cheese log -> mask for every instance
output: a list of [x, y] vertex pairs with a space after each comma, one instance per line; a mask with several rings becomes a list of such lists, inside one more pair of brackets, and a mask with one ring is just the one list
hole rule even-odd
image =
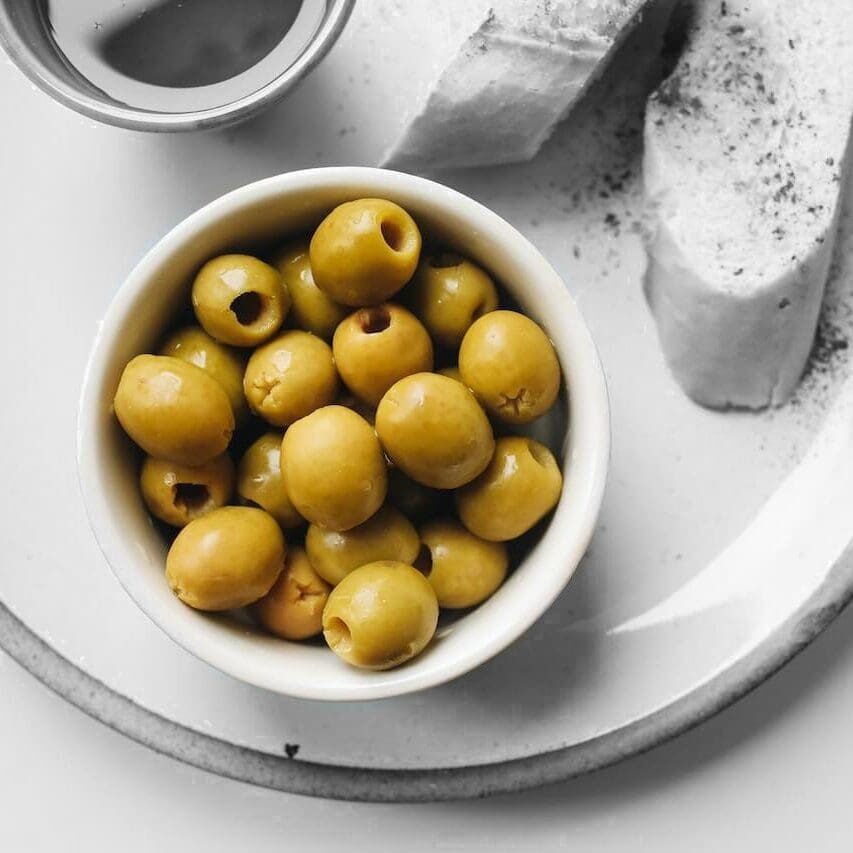
[[422, 105], [409, 120], [383, 160], [385, 166], [417, 171], [454, 167], [468, 167], [527, 160], [534, 156], [555, 128], [602, 69], [615, 49], [636, 22], [646, 0], [504, 0], [492, 7], [439, 74]]
[[678, 382], [693, 400], [713, 408], [743, 407], [755, 409], [785, 402], [802, 375], [812, 345], [833, 250], [846, 167], [850, 159], [853, 112], [853, 2], [817, 0], [802, 4], [763, 0], [713, 0], [698, 6], [685, 50], [674, 71], [650, 98], [645, 123], [644, 184], [652, 215], [645, 289], [666, 358]]

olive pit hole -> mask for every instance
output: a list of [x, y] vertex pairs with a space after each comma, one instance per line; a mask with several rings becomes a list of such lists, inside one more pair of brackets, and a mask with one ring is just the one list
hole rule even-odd
[[324, 632], [329, 646], [337, 651], [345, 653], [351, 649], [352, 643], [352, 637], [350, 629], [347, 623], [339, 617], [332, 617], [324, 628]]
[[210, 501], [210, 493], [208, 487], [203, 484], [178, 482], [173, 487], [173, 506], [191, 516], [195, 515], [204, 510]]
[[397, 223], [391, 220], [383, 220], [380, 226], [381, 233], [383, 238], [386, 243], [394, 252], [398, 252], [402, 250], [405, 242], [405, 234], [403, 228]]
[[433, 560], [431, 551], [428, 546], [422, 544], [419, 552], [413, 564], [414, 567], [426, 577], [428, 578], [431, 573], [433, 566]]
[[389, 311], [383, 307], [364, 309], [359, 312], [359, 324], [362, 330], [366, 334], [372, 334], [379, 333], [386, 330], [390, 326], [391, 318]]
[[443, 252], [433, 256], [429, 260], [429, 265], [433, 268], [438, 269], [454, 267], [462, 264], [463, 258], [458, 254], [451, 252]]
[[236, 297], [230, 304], [230, 309], [235, 315], [238, 322], [244, 326], [251, 326], [259, 320], [265, 310], [266, 304], [266, 297], [254, 291], [248, 291]]

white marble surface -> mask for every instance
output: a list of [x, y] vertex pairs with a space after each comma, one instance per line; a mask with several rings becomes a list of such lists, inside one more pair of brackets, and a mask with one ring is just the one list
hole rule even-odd
[[591, 851], [599, 852], [651, 850], [660, 853], [715, 851], [818, 851], [824, 853], [849, 850], [849, 793], [853, 784], [853, 729], [849, 721], [853, 698], [853, 611], [841, 616], [816, 643], [752, 695], [698, 729], [646, 755], [588, 777], [540, 790], [482, 801], [425, 805], [367, 805], [316, 800], [282, 794], [228, 781], [166, 759], [119, 736], [57, 698], [0, 652], [0, 850], [34, 853], [72, 848], [129, 853], [179, 849], [184, 853], [227, 851], [369, 851], [382, 839], [390, 850]]

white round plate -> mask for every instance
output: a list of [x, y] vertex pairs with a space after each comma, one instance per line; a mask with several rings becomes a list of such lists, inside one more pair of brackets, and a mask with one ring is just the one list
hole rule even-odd
[[[10, 66], [0, 66], [0, 92], [12, 121], [3, 133], [0, 184], [4, 187], [2, 313], [2, 465], [6, 498], [0, 528], [5, 550], [0, 575], [0, 644], [38, 677], [97, 718], [160, 751], [227, 776], [291, 791], [357, 799], [435, 799], [511, 790], [583, 772], [649, 747], [713, 714], [766, 677], [822, 629], [853, 593], [853, 388], [846, 345], [853, 285], [853, 237], [846, 219], [818, 351], [796, 400], [777, 410], [757, 414], [708, 412], [686, 401], [664, 365], [642, 291], [637, 113], [643, 74], [613, 71], [531, 164], [443, 175], [445, 181], [496, 210], [530, 237], [564, 277], [599, 343], [613, 401], [613, 458], [604, 509], [592, 548], [563, 595], [534, 627], [504, 653], [462, 678], [436, 689], [381, 702], [336, 704], [286, 699], [232, 680], [180, 650], [135, 607], [109, 571], [86, 523], [75, 472], [75, 415], [85, 361], [98, 324], [116, 288], [146, 249], [183, 216], [228, 189], [271, 174], [324, 163], [376, 163], [417, 83], [418, 44], [428, 26], [447, 26], [423, 4], [357, 4], [352, 25], [321, 68], [276, 112], [237, 130], [191, 137], [150, 137], [94, 125], [36, 94]], [[628, 47], [627, 68], [641, 67]]]

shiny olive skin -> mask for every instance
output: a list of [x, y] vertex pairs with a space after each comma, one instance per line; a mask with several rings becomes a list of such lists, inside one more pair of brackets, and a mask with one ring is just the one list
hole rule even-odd
[[202, 369], [177, 358], [166, 356], [140, 355], [131, 360], [124, 369], [114, 399], [114, 411], [124, 430], [146, 453], [157, 458], [192, 466], [200, 465], [223, 453], [229, 443], [235, 427], [234, 414], [227, 395], [218, 382]]
[[334, 530], [348, 530], [370, 518], [383, 504], [387, 490], [387, 475], [385, 459], [373, 428], [358, 414], [342, 406], [332, 405], [320, 409], [294, 423], [286, 432], [282, 444], [282, 470], [288, 495], [299, 513], [311, 523]]
[[393, 462], [414, 480], [425, 485], [442, 489], [457, 488], [472, 480], [485, 469], [495, 447], [491, 425], [472, 393], [456, 380], [433, 373], [419, 373], [401, 379], [386, 393], [377, 409], [376, 429], [383, 446]]
[[401, 664], [419, 654], [427, 645], [435, 633], [438, 617], [438, 604], [432, 587], [423, 575], [410, 565], [392, 561], [381, 561], [365, 565], [348, 574], [331, 592], [323, 614], [323, 632], [327, 643], [338, 656], [353, 666], [375, 670], [385, 670]]
[[456, 494], [457, 511], [462, 522], [469, 531], [484, 539], [497, 542], [513, 539], [528, 531], [558, 504], [562, 488], [562, 473], [551, 451], [540, 443], [526, 437], [511, 436], [498, 439], [493, 459], [486, 470], [475, 480]]
[[396, 381], [410, 374], [431, 371], [433, 367], [433, 345], [427, 331], [415, 316], [402, 306], [392, 303], [385, 303], [374, 307], [362, 308], [348, 316], [338, 327], [334, 334], [333, 347], [335, 363], [342, 379], [352, 393], [373, 406], [377, 405], [385, 393]]
[[221, 611], [249, 605], [268, 593], [284, 567], [286, 550], [285, 539], [278, 525], [270, 515], [257, 508], [228, 506], [217, 509], [192, 521], [180, 531], [169, 550], [166, 561], [166, 576], [172, 590], [183, 602], [196, 609], [210, 611]]
[[350, 572], [365, 564], [383, 560], [389, 560], [412, 564], [419, 553], [420, 541], [416, 530], [409, 520], [395, 508], [385, 505], [366, 521], [350, 530], [339, 532], [311, 525], [306, 534], [305, 547], [312, 566], [322, 578], [332, 585], [336, 585]]
[[486, 541], [469, 532], [456, 519], [440, 519], [428, 523], [420, 528], [421, 541], [429, 554], [429, 570], [426, 575], [436, 594], [440, 607], [454, 609], [476, 606], [492, 595], [501, 584], [506, 576], [509, 561], [506, 547], [503, 543]]
[[258, 623], [271, 633], [285, 640], [303, 640], [320, 634], [322, 630], [322, 616], [331, 588], [313, 569], [304, 550], [298, 546], [287, 550], [284, 569], [267, 594], [252, 605], [251, 612]]
[[183, 527], [192, 520], [228, 503], [234, 491], [235, 475], [233, 462], [227, 454], [223, 454], [199, 466], [180, 465], [148, 456], [143, 463], [140, 474], [140, 490], [145, 503], [152, 515], [174, 527]]
[[222, 387], [228, 396], [238, 424], [245, 421], [248, 416], [248, 406], [243, 393], [243, 376], [246, 364], [246, 357], [241, 351], [221, 344], [197, 326], [188, 326], [176, 332], [168, 338], [161, 348], [160, 354], [181, 359], [197, 366], [209, 373]]
[[192, 303], [197, 319], [206, 332], [222, 343], [244, 347], [255, 347], [272, 337], [283, 323], [290, 306], [290, 298], [276, 269], [260, 260], [248, 255], [229, 254], [214, 258], [206, 263], [197, 274], [192, 287]]
[[319, 337], [300, 330], [289, 330], [255, 350], [248, 362], [243, 381], [244, 394], [252, 411], [274, 426], [284, 427], [334, 401], [338, 393], [339, 382], [331, 348]]
[[239, 463], [237, 470], [236, 487], [237, 493], [244, 502], [258, 506], [267, 512], [285, 529], [297, 528], [304, 523], [304, 519], [298, 513], [287, 495], [281, 469], [281, 455], [282, 433], [270, 432], [258, 438], [245, 452]]
[[459, 368], [465, 383], [489, 411], [505, 422], [513, 424], [528, 423], [546, 412], [556, 400], [561, 384], [560, 366], [553, 346], [543, 330], [532, 320], [519, 312], [501, 310], [488, 313], [473, 323], [463, 339], [459, 354]]
[[355, 307], [379, 304], [389, 299], [409, 281], [416, 269], [421, 249], [421, 235], [412, 217], [400, 206], [383, 199], [365, 198], [338, 205], [318, 226], [310, 242], [310, 264], [317, 287], [335, 302]]
[[391, 467], [388, 472], [388, 492], [387, 501], [402, 512], [407, 518], [417, 521], [425, 519], [435, 515], [452, 502], [452, 495], [428, 487], [412, 479], [396, 467]]
[[308, 331], [326, 340], [330, 341], [339, 323], [346, 317], [348, 309], [336, 303], [316, 286], [310, 266], [308, 243], [300, 243], [283, 250], [274, 258], [274, 264], [281, 274], [283, 282], [291, 298], [291, 306], [289, 316], [289, 324], [294, 327]]
[[497, 290], [490, 276], [476, 264], [453, 253], [440, 253], [421, 258], [416, 272], [406, 291], [408, 303], [437, 343], [449, 348], [457, 348], [471, 324], [486, 313], [496, 310], [499, 302]]

